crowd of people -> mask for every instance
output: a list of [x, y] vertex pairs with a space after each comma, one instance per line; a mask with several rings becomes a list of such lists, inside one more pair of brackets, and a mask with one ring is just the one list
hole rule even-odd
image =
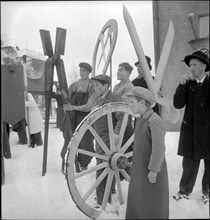
[[[64, 116], [62, 122], [61, 129], [63, 133], [64, 143], [60, 154], [63, 161], [64, 161], [69, 143], [74, 132], [80, 122], [94, 109], [107, 103], [116, 102], [124, 102], [128, 104], [132, 112], [139, 115], [133, 124], [131, 115], [129, 119], [125, 130], [122, 145], [134, 134], [134, 141], [128, 148], [126, 152], [133, 151], [133, 156], [129, 158], [129, 162], [132, 162], [132, 168], [127, 166], [126, 171], [130, 177], [128, 192], [128, 199], [125, 219], [145, 219], [152, 218], [169, 219], [169, 190], [167, 166], [165, 155], [165, 141], [166, 129], [164, 121], [161, 117], [158, 104], [156, 102], [152, 93], [148, 88], [140, 63], [137, 61], [134, 65], [137, 67], [138, 75], [132, 82], [129, 78], [132, 72], [133, 68], [128, 62], [120, 63], [117, 72], [117, 78], [120, 82], [115, 85], [112, 92], [110, 87], [111, 83], [111, 78], [107, 75], [103, 74], [99, 74], [90, 78], [90, 74], [92, 70], [91, 65], [85, 62], [79, 63], [80, 73], [80, 79], [69, 86], [69, 94], [64, 94], [66, 102], [63, 105]], [[201, 51], [197, 51], [183, 58], [191, 73], [181, 75], [180, 81], [173, 98], [173, 103], [175, 108], [180, 109], [185, 108], [184, 115], [181, 126], [178, 150], [178, 155], [182, 156], [184, 161], [182, 163], [183, 171], [179, 185], [180, 191], [172, 197], [177, 201], [184, 199], [189, 199], [194, 187], [201, 159], [204, 160], [204, 172], [202, 182], [202, 196], [204, 203], [209, 203], [209, 94], [209, 60], [208, 56]], [[108, 148], [110, 148], [110, 143], [107, 116], [105, 115], [98, 119], [94, 124], [94, 128]], [[94, 136], [87, 130], [80, 143], [78, 148], [101, 154], [105, 153], [98, 142], [94, 145]], [[29, 119], [29, 123], [24, 119], [14, 126], [13, 130], [17, 131], [19, 136], [19, 143], [23, 144], [27, 143], [27, 138], [24, 129], [25, 125], [33, 126], [31, 121], [34, 117], [31, 112], [31, 120]], [[75, 159], [75, 164], [78, 173], [87, 170], [93, 156], [78, 154]], [[116, 144], [119, 140], [119, 133], [123, 117], [123, 113], [115, 113], [113, 116], [114, 141]], [[105, 177], [102, 182], [96, 187], [96, 203], [95, 208], [99, 208], [102, 204], [107, 180]], [[41, 128], [33, 131], [30, 127], [31, 143], [31, 147], [42, 145], [41, 132]], [[113, 180], [108, 200], [111, 204], [112, 194], [116, 193], [115, 184]], [[152, 69], [150, 57], [145, 56], [150, 70]], [[99, 178], [104, 169], [96, 171], [96, 178]], [[4, 157], [11, 157], [11, 152], [5, 150]], [[7, 123], [3, 123], [4, 132], [8, 133]], [[35, 111], [35, 104], [31, 105], [27, 105], [29, 110], [33, 108]], [[97, 158], [95, 163], [99, 164], [103, 162], [102, 159]], [[125, 177], [121, 176], [121, 182]]]

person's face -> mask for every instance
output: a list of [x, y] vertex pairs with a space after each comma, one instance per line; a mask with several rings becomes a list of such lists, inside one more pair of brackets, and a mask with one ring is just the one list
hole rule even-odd
[[130, 95], [128, 103], [131, 110], [134, 114], [141, 114], [139, 115], [143, 114], [145, 109], [144, 103], [143, 101], [145, 100], [140, 99], [142, 100], [137, 100], [135, 97], [131, 96]]
[[106, 84], [102, 85], [100, 81], [95, 80], [93, 81], [94, 83], [94, 88], [97, 95], [98, 96], [103, 95], [108, 89], [108, 84]]
[[140, 63], [138, 64], [137, 65], [138, 77], [140, 78], [144, 76], [143, 72], [143, 68], [142, 68]]
[[117, 79], [121, 81], [126, 79], [129, 78], [129, 74], [130, 75], [128, 71], [127, 72], [123, 66], [119, 66], [117, 73]]
[[89, 76], [90, 72], [85, 68], [84, 67], [80, 67], [80, 75], [81, 79], [85, 79], [89, 78]]
[[190, 70], [193, 76], [193, 77], [198, 78], [205, 73], [206, 64], [205, 64], [197, 59], [191, 59], [189, 63]]

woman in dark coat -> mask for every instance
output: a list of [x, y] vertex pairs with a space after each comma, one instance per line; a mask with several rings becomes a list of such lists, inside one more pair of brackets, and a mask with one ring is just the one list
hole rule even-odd
[[177, 200], [184, 198], [188, 199], [193, 190], [199, 168], [200, 160], [204, 158], [204, 165], [205, 169], [202, 181], [202, 188], [204, 203], [209, 202], [209, 77], [206, 72], [209, 71], [209, 60], [206, 54], [201, 51], [197, 51], [190, 55], [186, 56], [184, 60], [185, 62], [190, 68], [192, 75], [188, 74], [182, 75], [180, 82], [178, 86], [174, 95], [174, 104], [175, 108], [180, 109], [185, 107], [185, 110], [180, 132], [180, 136], [178, 150], [178, 155], [183, 156], [183, 172], [179, 186], [180, 190], [174, 198]]
[[142, 115], [137, 120], [135, 130], [133, 158], [131, 173], [131, 177], [129, 185], [126, 213], [126, 219], [169, 219], [169, 198], [168, 177], [167, 166], [165, 158], [165, 143], [164, 143], [166, 131], [165, 126], [161, 118], [151, 109], [151, 105], [155, 103], [152, 93], [149, 90], [142, 87], [135, 87], [129, 95], [129, 105], [133, 113]]

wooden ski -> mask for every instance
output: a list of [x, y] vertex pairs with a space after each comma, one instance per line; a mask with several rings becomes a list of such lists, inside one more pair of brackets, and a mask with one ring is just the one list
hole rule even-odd
[[[123, 14], [125, 22], [136, 52], [139, 61], [143, 70], [143, 73], [147, 83], [147, 85], [149, 89], [153, 94], [156, 101], [158, 103], [164, 107], [165, 108], [172, 123], [176, 123], [178, 121], [179, 117], [179, 111], [173, 107], [173, 105], [172, 100], [161, 97], [158, 96], [158, 92], [162, 82], [163, 76], [167, 62], [165, 63], [162, 57], [161, 60], [161, 64], [159, 64], [164, 66], [160, 66], [158, 72], [158, 79], [155, 86], [155, 84], [151, 74], [145, 57], [144, 52], [139, 39], [135, 26], [131, 17], [126, 7], [123, 4]], [[167, 50], [165, 55], [164, 53], [164, 56], [168, 56], [170, 51], [171, 46], [172, 42], [169, 41], [173, 38], [173, 28], [172, 24], [169, 28], [169, 32], [167, 35], [168, 38], [166, 42], [168, 44], [170, 43], [170, 48], [165, 48], [168, 47], [164, 44], [165, 49], [163, 50]], [[164, 58], [168, 60], [168, 57]]]

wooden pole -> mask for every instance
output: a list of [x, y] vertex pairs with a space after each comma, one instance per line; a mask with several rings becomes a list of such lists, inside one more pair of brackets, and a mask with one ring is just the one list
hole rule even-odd
[[[24, 79], [25, 91], [24, 95], [25, 93], [25, 100], [28, 101], [29, 101], [28, 96], [28, 91], [27, 76], [26, 61], [26, 55], [23, 55], [23, 69]], [[30, 134], [30, 130], [29, 126], [30, 128], [29, 113], [29, 109], [30, 108], [26, 107], [26, 119], [28, 127], [28, 146], [31, 147], [31, 141]]]

